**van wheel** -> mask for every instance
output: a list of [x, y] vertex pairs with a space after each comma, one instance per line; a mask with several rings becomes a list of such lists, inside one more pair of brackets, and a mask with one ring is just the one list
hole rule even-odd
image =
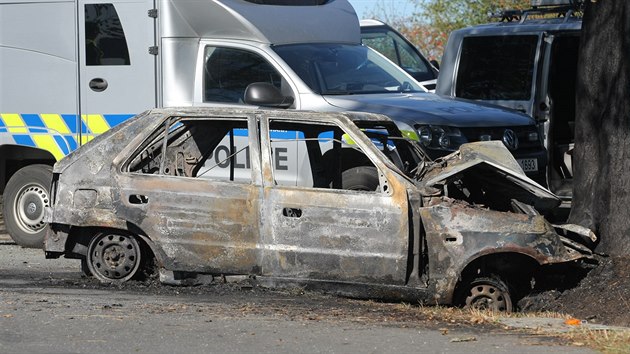
[[104, 283], [121, 283], [131, 279], [138, 275], [140, 266], [142, 259], [140, 246], [135, 237], [129, 235], [112, 233], [105, 232], [99, 234], [93, 238], [88, 246], [87, 262], [87, 266], [91, 274], [100, 281]]
[[39, 164], [27, 166], [17, 171], [7, 183], [3, 196], [3, 212], [4, 220], [7, 231], [13, 240], [22, 247], [37, 248], [42, 248], [47, 227], [44, 221], [44, 208], [50, 206], [50, 188], [52, 180], [52, 166]]
[[481, 310], [489, 310], [499, 312], [505, 312], [509, 313], [513, 311], [513, 307], [509, 290], [508, 285], [499, 278], [495, 276], [489, 277], [480, 277], [475, 279], [468, 284], [467, 290], [464, 294], [465, 298], [465, 308]]
[[342, 172], [342, 189], [347, 190], [376, 191], [379, 185], [379, 181], [378, 172], [376, 168], [372, 166], [360, 166], [358, 167], [351, 168]]

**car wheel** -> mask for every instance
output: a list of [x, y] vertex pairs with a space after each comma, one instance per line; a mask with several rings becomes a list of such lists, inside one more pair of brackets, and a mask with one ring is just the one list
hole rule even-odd
[[88, 265], [87, 258], [88, 257], [82, 257], [81, 259], [80, 268], [81, 266], [81, 271], [85, 277], [92, 277], [93, 275]]
[[507, 284], [497, 277], [491, 276], [493, 277], [482, 277], [474, 279], [467, 287], [468, 289], [465, 294], [465, 308], [481, 310], [489, 310], [499, 312], [512, 312], [513, 308], [511, 297]]
[[109, 283], [120, 283], [131, 279], [139, 273], [142, 252], [140, 246], [135, 237], [123, 234], [107, 233], [102, 233], [93, 238], [88, 246], [87, 267], [92, 275], [102, 282]]
[[47, 227], [44, 221], [44, 209], [50, 205], [49, 191], [52, 180], [52, 168], [48, 165], [31, 165], [18, 170], [11, 178], [6, 185], [3, 196], [3, 214], [6, 229], [13, 240], [20, 246], [32, 248], [42, 248]]
[[377, 168], [370, 166], [360, 166], [358, 167], [351, 168], [342, 172], [342, 189], [347, 190], [376, 191], [379, 185], [379, 180]]

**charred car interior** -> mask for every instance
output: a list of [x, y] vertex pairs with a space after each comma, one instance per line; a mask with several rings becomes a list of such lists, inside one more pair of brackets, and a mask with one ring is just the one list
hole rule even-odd
[[50, 226], [44, 245], [47, 258], [81, 258], [83, 271], [103, 282], [118, 283], [159, 272], [160, 280], [169, 283], [199, 274], [212, 277], [240, 275], [257, 284], [273, 287], [300, 286], [355, 297], [457, 305], [511, 311], [519, 297], [531, 291], [533, 280], [551, 274], [556, 266], [582, 266], [594, 260], [589, 246], [596, 236], [574, 225], [551, 225], [540, 215], [560, 204], [557, 197], [527, 177], [502, 142], [468, 143], [452, 154], [432, 162], [417, 143], [404, 139], [395, 124], [385, 116], [366, 113], [334, 113], [193, 108], [150, 110], [112, 129], [56, 164], [54, 169], [52, 202], [45, 215]]

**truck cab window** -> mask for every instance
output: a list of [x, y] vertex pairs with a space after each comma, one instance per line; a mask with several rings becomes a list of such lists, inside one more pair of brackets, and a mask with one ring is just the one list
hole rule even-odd
[[130, 60], [128, 48], [123, 28], [115, 8], [113, 4], [85, 4], [85, 55], [86, 65], [90, 66], [109, 65], [130, 65]]
[[243, 50], [219, 47], [214, 47], [208, 46], [205, 51], [204, 80], [204, 101], [209, 102], [242, 103], [245, 90], [249, 84], [256, 82], [266, 82], [272, 84], [283, 91], [283, 86], [280, 74], [265, 60], [257, 54]]

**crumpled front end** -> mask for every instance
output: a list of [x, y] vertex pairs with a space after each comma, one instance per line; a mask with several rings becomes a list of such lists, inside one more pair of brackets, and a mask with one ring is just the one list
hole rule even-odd
[[484, 142], [464, 145], [461, 150], [435, 163], [427, 165], [421, 173], [421, 184], [436, 191], [434, 195], [424, 197], [423, 204], [419, 211], [422, 221], [427, 247], [427, 265], [430, 276], [430, 284], [434, 289], [436, 303], [451, 303], [458, 283], [468, 276], [476, 274], [500, 274], [517, 282], [526, 281], [537, 267], [549, 265], [570, 263], [582, 260], [592, 261], [593, 253], [582, 240], [586, 237], [592, 240], [596, 236], [572, 225], [551, 225], [541, 214], [559, 205], [559, 199], [545, 188], [526, 177], [514, 159], [500, 142]]
[[[421, 208], [420, 213], [424, 228], [428, 251], [428, 265], [437, 303], [451, 303], [456, 284], [470, 272], [485, 272], [497, 274], [507, 274], [517, 278], [521, 273], [526, 277], [533, 267], [593, 259], [593, 254], [589, 249], [578, 243], [557, 234], [553, 226], [541, 216], [501, 212], [468, 206], [453, 200], [442, 199], [441, 201], [433, 201], [433, 205]], [[468, 269], [472, 267], [479, 267], [479, 269]]]

